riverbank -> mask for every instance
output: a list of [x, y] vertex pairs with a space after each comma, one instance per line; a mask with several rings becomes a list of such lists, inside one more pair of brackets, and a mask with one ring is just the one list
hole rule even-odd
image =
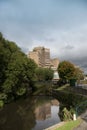
[[[54, 89], [52, 93], [54, 95], [56, 96], [54, 97], [58, 97], [64, 104], [65, 102], [65, 106], [69, 105], [67, 106], [71, 105], [75, 108], [77, 108], [78, 105], [87, 100], [87, 94], [84, 94], [84, 90], [82, 91], [81, 91], [82, 89], [78, 91], [77, 88], [72, 87], [74, 88], [69, 87], [71, 86], [66, 85], [57, 89]], [[78, 117], [80, 114], [80, 118], [81, 122], [79, 124], [78, 119], [75, 121], [73, 122], [76, 124], [71, 123], [76, 126], [73, 126], [73, 130], [83, 130], [81, 129], [86, 128], [87, 130], [87, 122], [86, 124], [87, 118], [87, 110], [85, 113], [81, 114], [86, 108], [86, 106], [83, 106], [83, 107], [81, 106], [78, 108], [81, 109], [83, 109], [83, 110], [81, 113], [76, 113], [79, 114]], [[44, 130], [58, 130], [56, 129], [61, 130], [60, 127], [63, 128], [60, 126], [64, 126], [65, 128], [64, 124], [65, 126], [66, 122], [63, 122], [59, 123], [50, 127]], [[67, 129], [62, 129], [65, 130]], [[70, 125], [70, 122], [69, 123]], [[71, 126], [70, 127], [71, 129]], [[83, 108], [85, 109], [82, 108], [85, 107]]]
[[[72, 121], [61, 122], [48, 128], [43, 130], [78, 130], [73, 128], [77, 128], [77, 126], [78, 126], [83, 123], [83, 122], [81, 118], [78, 118], [76, 121], [73, 121], [73, 120]], [[79, 129], [78, 129], [79, 130]], [[82, 129], [81, 130], [82, 130]]]
[[87, 110], [82, 114], [81, 114], [80, 118], [83, 120], [81, 124], [80, 122], [80, 125], [72, 130], [87, 130]]
[[[77, 119], [78, 121], [80, 118], [81, 122], [79, 122], [79, 125], [78, 123], [76, 127], [75, 124], [73, 129], [71, 126], [69, 130], [87, 130], [87, 109], [85, 112], [80, 115]], [[49, 128], [47, 130], [66, 130], [65, 126], [66, 122], [64, 124], [60, 123], [59, 123], [57, 129], [55, 129], [56, 128], [55, 126], [57, 126], [57, 125], [50, 127], [50, 128], [55, 128], [54, 129], [49, 129]], [[74, 122], [76, 122], [75, 120]], [[68, 128], [66, 129], [68, 130]], [[70, 126], [70, 123], [69, 124]], [[69, 127], [69, 126], [68, 125], [68, 127]], [[63, 128], [64, 128], [65, 129], [63, 129]]]

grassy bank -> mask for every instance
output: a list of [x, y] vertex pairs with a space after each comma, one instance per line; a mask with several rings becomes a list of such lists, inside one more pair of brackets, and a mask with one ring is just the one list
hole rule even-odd
[[57, 130], [72, 130], [76, 127], [79, 126], [82, 121], [81, 119], [77, 119], [76, 121], [69, 121], [64, 124], [65, 125], [58, 127], [60, 128], [54, 129]]

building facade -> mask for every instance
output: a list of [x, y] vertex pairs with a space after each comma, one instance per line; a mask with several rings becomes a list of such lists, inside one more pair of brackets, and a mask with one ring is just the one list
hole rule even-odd
[[38, 66], [39, 67], [48, 68], [52, 68], [53, 70], [57, 70], [57, 68], [59, 64], [59, 60], [57, 58], [53, 59], [50, 58], [50, 49], [42, 47], [35, 47], [32, 52], [31, 50], [28, 54], [28, 57], [34, 60]]
[[57, 70], [59, 64], [59, 60], [56, 58], [52, 59], [51, 60], [51, 67], [53, 70]]

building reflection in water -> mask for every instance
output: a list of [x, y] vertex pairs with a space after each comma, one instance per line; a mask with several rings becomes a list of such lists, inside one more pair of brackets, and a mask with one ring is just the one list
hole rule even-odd
[[38, 106], [35, 110], [36, 120], [44, 120], [49, 117], [51, 117], [51, 104], [49, 103], [47, 103], [41, 106]]
[[59, 122], [60, 122], [60, 119], [58, 115], [59, 109], [59, 102], [55, 99], [53, 100], [52, 100], [43, 104], [36, 107], [35, 111], [36, 123], [37, 121], [35, 128], [34, 126], [33, 130], [38, 130], [36, 129], [40, 130], [46, 128]]
[[43, 129], [55, 124], [59, 122], [60, 122], [60, 120], [58, 114], [59, 110], [59, 106], [58, 106], [59, 104], [57, 100], [51, 100], [51, 97], [31, 97], [30, 99], [30, 97], [26, 99], [21, 99], [17, 101], [11, 103], [7, 105], [5, 105], [3, 109], [0, 109], [0, 130], [43, 130]]

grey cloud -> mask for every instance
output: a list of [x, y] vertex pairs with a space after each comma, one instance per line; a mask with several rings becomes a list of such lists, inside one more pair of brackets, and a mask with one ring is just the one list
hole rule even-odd
[[73, 62], [81, 67], [81, 68], [84, 72], [85, 73], [87, 74], [87, 59], [86, 61], [87, 58], [85, 57], [81, 58], [79, 61], [79, 59], [75, 60], [73, 60]]
[[55, 42], [57, 40], [53, 38], [45, 38], [45, 41], [50, 42]]
[[70, 45], [67, 45], [63, 48], [66, 50], [70, 50], [74, 49], [74, 46]]

